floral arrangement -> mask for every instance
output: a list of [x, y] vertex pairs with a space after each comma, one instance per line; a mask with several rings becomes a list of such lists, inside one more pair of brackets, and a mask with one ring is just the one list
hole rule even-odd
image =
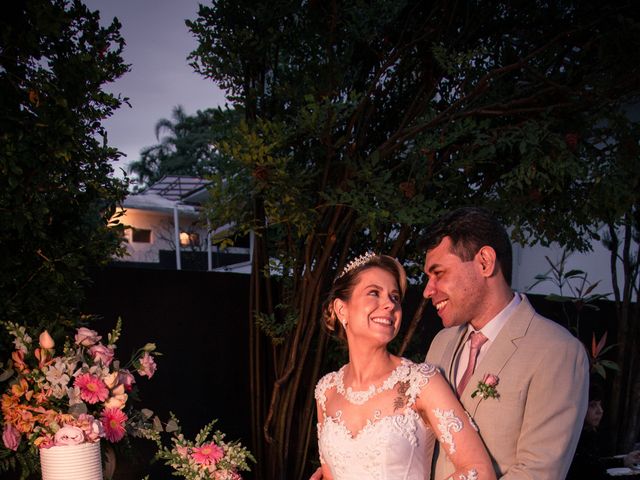
[[489, 373], [484, 375], [483, 380], [478, 382], [477, 388], [472, 392], [471, 397], [474, 398], [479, 394], [483, 399], [492, 398], [499, 398], [499, 394], [496, 388], [499, 382], [499, 376]]
[[149, 411], [135, 412], [127, 403], [136, 382], [134, 373], [151, 378], [157, 369], [153, 356], [158, 354], [153, 343], [149, 343], [135, 352], [131, 360], [125, 366], [115, 359], [116, 343], [120, 335], [121, 323], [120, 318], [113, 331], [108, 334], [105, 344], [97, 332], [84, 327], [78, 328], [73, 339], [67, 339], [60, 355], [55, 355], [55, 342], [46, 330], [40, 334], [36, 346], [25, 327], [11, 322], [3, 323], [14, 340], [15, 347], [7, 368], [0, 379], [9, 383], [1, 398], [3, 425], [2, 442], [7, 449], [17, 451], [24, 439], [27, 445], [40, 448], [89, 442], [98, 442], [102, 437], [113, 443], [121, 441], [127, 432], [135, 434], [137, 429], [145, 428], [148, 420], [153, 414]]
[[165, 464], [175, 469], [174, 475], [190, 480], [242, 480], [239, 471], [250, 471], [248, 461], [256, 462], [251, 453], [238, 442], [231, 442], [225, 441], [225, 435], [219, 431], [212, 431], [217, 420], [214, 420], [200, 430], [194, 441], [189, 440], [182, 434], [176, 417], [172, 414], [171, 419], [167, 424], [166, 431], [172, 433], [171, 446], [166, 447], [162, 444], [159, 431], [162, 427], [156, 417], [154, 421], [154, 429], [147, 432], [147, 436], [155, 440], [158, 447], [157, 458], [165, 460]]

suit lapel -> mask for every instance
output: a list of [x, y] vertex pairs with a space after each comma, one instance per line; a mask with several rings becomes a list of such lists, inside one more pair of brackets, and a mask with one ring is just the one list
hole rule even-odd
[[478, 365], [475, 371], [464, 390], [461, 400], [473, 417], [474, 416], [480, 403], [483, 398], [479, 394], [475, 398], [471, 398], [471, 394], [475, 390], [478, 383], [488, 373], [496, 375], [500, 378], [501, 372], [513, 354], [517, 351], [519, 339], [525, 336], [535, 312], [525, 296], [523, 295], [520, 303], [509, 318], [482, 360]]
[[466, 337], [467, 329], [466, 324], [457, 328], [457, 332], [453, 335], [446, 348], [444, 353], [442, 365], [446, 378], [455, 391], [455, 361], [458, 355], [464, 339]]

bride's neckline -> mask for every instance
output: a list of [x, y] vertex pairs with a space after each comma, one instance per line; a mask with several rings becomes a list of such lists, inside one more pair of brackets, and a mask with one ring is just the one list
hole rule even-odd
[[371, 385], [365, 390], [354, 391], [351, 386], [345, 389], [344, 382], [344, 372], [347, 365], [343, 365], [338, 372], [336, 380], [336, 391], [340, 394], [350, 403], [357, 405], [362, 405], [374, 396], [388, 390], [392, 389], [399, 381], [399, 372], [401, 368], [406, 366], [409, 361], [402, 357], [398, 365], [394, 368], [380, 386], [376, 387], [375, 383]]

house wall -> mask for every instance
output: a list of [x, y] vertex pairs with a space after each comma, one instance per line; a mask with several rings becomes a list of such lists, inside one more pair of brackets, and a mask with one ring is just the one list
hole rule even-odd
[[[125, 225], [139, 229], [151, 230], [151, 236], [150, 243], [133, 242], [133, 231], [129, 228], [125, 231], [126, 248], [128, 255], [117, 261], [130, 262], [159, 263], [159, 250], [175, 250], [173, 219], [173, 214], [161, 212], [147, 211], [129, 208], [120, 220]], [[197, 217], [180, 213], [179, 218], [180, 230], [191, 233], [197, 233], [199, 237], [199, 243], [193, 247], [183, 247], [183, 250], [201, 250], [206, 251], [206, 245], [207, 229], [196, 225]]]

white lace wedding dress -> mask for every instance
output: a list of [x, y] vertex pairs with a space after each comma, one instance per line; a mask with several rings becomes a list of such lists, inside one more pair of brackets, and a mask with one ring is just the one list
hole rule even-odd
[[324, 418], [318, 425], [320, 461], [328, 466], [335, 480], [360, 480], [369, 479], [392, 480], [426, 480], [430, 478], [431, 461], [435, 440], [435, 434], [414, 409], [417, 396], [437, 370], [429, 364], [415, 364], [406, 359], [402, 360], [380, 387], [372, 386], [367, 391], [355, 392], [343, 386], [344, 365], [339, 371], [330, 373], [323, 377], [316, 386], [315, 395], [320, 410]]

